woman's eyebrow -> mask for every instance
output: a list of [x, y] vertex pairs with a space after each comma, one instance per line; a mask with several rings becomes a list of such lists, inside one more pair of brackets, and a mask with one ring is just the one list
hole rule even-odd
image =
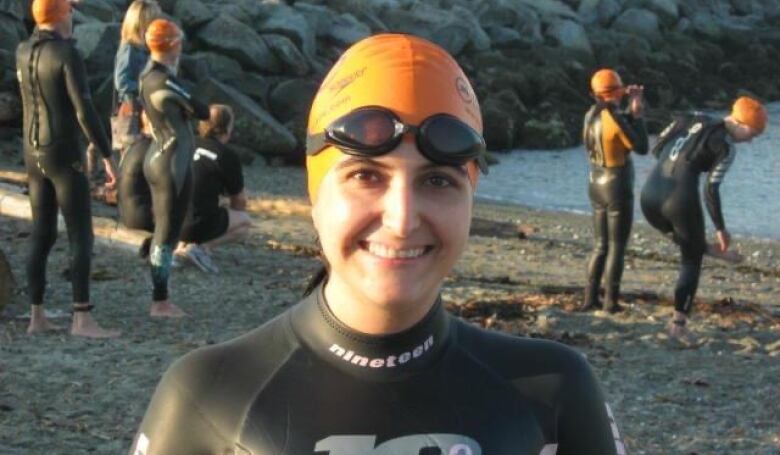
[[346, 159], [336, 164], [335, 169], [340, 170], [349, 167], [359, 165], [367, 165], [384, 169], [386, 169], [391, 166], [368, 157], [356, 156], [348, 156]]
[[465, 175], [469, 175], [465, 167], [466, 166], [458, 165], [450, 165], [433, 163], [429, 163], [421, 166], [420, 170], [424, 172], [425, 171], [444, 169], [449, 169], [454, 170], [460, 174]]

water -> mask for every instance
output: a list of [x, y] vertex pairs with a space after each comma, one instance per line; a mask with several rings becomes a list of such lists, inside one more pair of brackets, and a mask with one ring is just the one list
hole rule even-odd
[[[498, 156], [501, 164], [491, 167], [489, 175], [481, 179], [477, 194], [480, 198], [542, 209], [583, 213], [592, 213], [587, 193], [587, 175], [588, 165], [583, 147], [552, 151], [521, 150]], [[747, 144], [737, 144], [737, 157], [720, 187], [722, 207], [728, 230], [734, 234], [762, 238], [780, 239], [780, 103], [772, 103], [768, 109], [770, 122], [764, 134]], [[635, 192], [635, 219], [644, 222], [638, 203], [640, 190], [655, 160], [651, 155], [633, 157], [636, 171]]]

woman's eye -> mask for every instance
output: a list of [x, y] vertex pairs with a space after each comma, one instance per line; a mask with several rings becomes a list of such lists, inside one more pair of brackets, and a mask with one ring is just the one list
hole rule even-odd
[[379, 181], [380, 177], [377, 173], [369, 170], [358, 170], [349, 174], [349, 179], [350, 179], [365, 183], [373, 183]]
[[449, 187], [456, 184], [453, 179], [448, 176], [442, 175], [434, 175], [427, 178], [427, 180], [429, 185], [439, 188]]

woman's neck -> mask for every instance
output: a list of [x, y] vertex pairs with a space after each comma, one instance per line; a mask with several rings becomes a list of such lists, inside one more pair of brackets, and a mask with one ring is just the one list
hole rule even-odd
[[417, 302], [391, 302], [383, 303], [375, 302], [354, 290], [336, 277], [330, 277], [324, 288], [324, 296], [329, 308], [337, 319], [347, 326], [358, 332], [373, 335], [387, 335], [401, 332], [408, 329], [421, 321], [435, 304], [438, 296], [438, 289], [430, 295]]

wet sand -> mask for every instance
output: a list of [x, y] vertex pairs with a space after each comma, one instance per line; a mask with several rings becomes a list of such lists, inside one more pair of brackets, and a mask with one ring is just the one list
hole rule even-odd
[[[780, 291], [780, 242], [737, 238], [734, 244], [748, 259], [737, 267], [706, 258], [692, 328], [702, 344], [690, 349], [668, 340], [662, 332], [672, 310], [670, 299], [676, 275], [676, 249], [667, 240], [641, 224], [634, 226], [623, 284], [628, 311], [617, 315], [572, 312], [579, 300], [592, 238], [588, 216], [541, 211], [479, 202], [470, 244], [445, 286], [443, 296], [451, 309], [477, 324], [523, 336], [545, 337], [565, 342], [586, 354], [599, 375], [631, 454], [780, 454]], [[162, 371], [177, 357], [196, 347], [227, 340], [259, 325], [294, 304], [318, 262], [312, 256], [314, 233], [306, 216], [264, 213], [254, 215], [255, 225], [249, 238], [239, 245], [228, 245], [214, 254], [222, 273], [208, 276], [189, 266], [174, 270], [171, 297], [191, 315], [179, 321], [161, 321], [149, 319], [150, 285], [147, 268], [133, 250], [99, 243], [95, 247], [92, 293], [96, 317], [107, 326], [124, 330], [120, 339], [99, 341], [75, 339], [62, 332], [33, 337], [25, 335], [26, 321], [16, 318], [28, 310], [19, 291], [0, 323], [0, 454], [125, 454]], [[304, 199], [302, 169], [266, 167], [258, 161], [246, 169], [247, 185], [257, 197]], [[63, 273], [68, 268], [67, 239], [61, 235], [50, 257], [46, 306], [53, 311], [68, 311], [71, 289]], [[0, 244], [21, 283], [30, 224], [2, 217], [0, 221]], [[112, 210], [100, 207], [96, 212], [109, 215]]]

